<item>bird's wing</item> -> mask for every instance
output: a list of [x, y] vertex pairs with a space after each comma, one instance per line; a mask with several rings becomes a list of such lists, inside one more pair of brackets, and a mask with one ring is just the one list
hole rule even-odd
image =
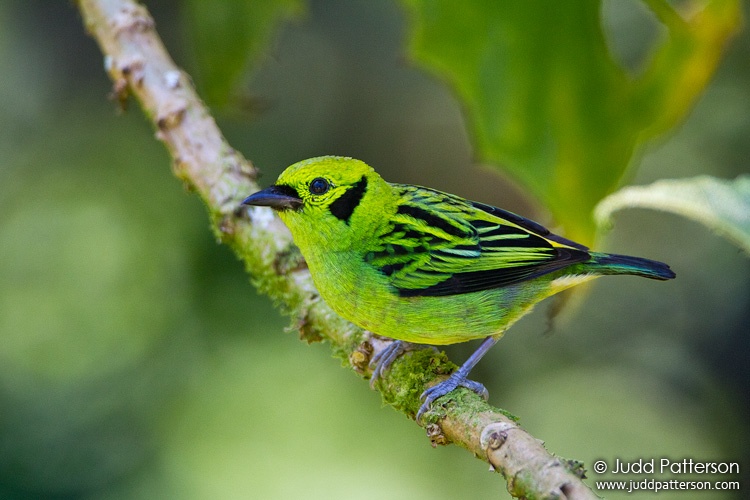
[[366, 261], [377, 268], [388, 277], [395, 291], [402, 296], [441, 296], [467, 293], [496, 288], [527, 280], [588, 259], [589, 255], [585, 247], [553, 234], [537, 223], [495, 207], [465, 200], [459, 197], [422, 187], [393, 184], [393, 188], [401, 195], [396, 212], [392, 217], [389, 231], [379, 237], [375, 246], [365, 257]]

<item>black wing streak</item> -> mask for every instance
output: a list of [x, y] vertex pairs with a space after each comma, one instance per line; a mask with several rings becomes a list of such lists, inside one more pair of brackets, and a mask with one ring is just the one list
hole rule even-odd
[[[473, 223], [474, 227], [478, 229], [488, 227], [493, 227], [493, 229], [482, 233], [482, 237], [481, 244], [482, 248], [522, 247], [531, 248], [546, 247], [551, 248], [548, 242], [538, 236], [530, 234], [525, 230], [511, 226], [501, 225], [480, 220]], [[517, 236], [510, 239], [492, 239], [493, 236], [512, 236]]]
[[421, 219], [428, 225], [442, 230], [446, 233], [454, 236], [461, 237], [465, 236], [465, 233], [463, 229], [455, 226], [438, 216], [434, 215], [423, 209], [412, 205], [400, 205], [397, 210], [399, 214], [407, 215], [417, 219]]
[[563, 268], [575, 263], [590, 259], [589, 253], [573, 249], [556, 249], [557, 253], [551, 260], [545, 262], [515, 267], [460, 273], [456, 273], [446, 280], [426, 288], [416, 289], [397, 288], [400, 297], [430, 296], [448, 296], [494, 289], [530, 280], [543, 275]]
[[[519, 266], [477, 271], [455, 273], [445, 280], [429, 287], [415, 289], [397, 288], [399, 295], [403, 297], [432, 296], [445, 296], [476, 292], [508, 286], [532, 279], [590, 259], [587, 247], [554, 234], [540, 224], [503, 209], [476, 202], [469, 202], [471, 206], [517, 225], [522, 229], [479, 219], [472, 221], [473, 229], [478, 233], [483, 230], [479, 243], [483, 249], [516, 248], [547, 248], [550, 252], [549, 259]], [[451, 224], [440, 217], [418, 207], [410, 205], [400, 205], [398, 212], [419, 219], [452, 235], [461, 237], [466, 235], [463, 230]], [[402, 268], [404, 264], [384, 266], [383, 272], [390, 275]], [[572, 247], [573, 248], [554, 248], [544, 238]], [[439, 250], [434, 254], [438, 258], [452, 255]], [[492, 236], [516, 236], [505, 239], [492, 239]], [[470, 249], [460, 245], [457, 249]]]
[[536, 222], [511, 212], [492, 206], [477, 202], [470, 202], [472, 206], [495, 216], [502, 218], [520, 226], [534, 233], [556, 242], [579, 249], [583, 251], [587, 251], [588, 247], [550, 232], [547, 228]]

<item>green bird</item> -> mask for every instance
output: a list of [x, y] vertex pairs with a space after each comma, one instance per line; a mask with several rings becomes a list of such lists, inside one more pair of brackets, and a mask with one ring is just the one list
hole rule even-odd
[[306, 261], [319, 294], [336, 313], [360, 327], [397, 340], [375, 361], [374, 380], [405, 350], [404, 342], [441, 345], [485, 338], [482, 344], [454, 374], [421, 394], [423, 403], [416, 416], [418, 421], [434, 400], [462, 386], [488, 397], [484, 386], [467, 378], [470, 371], [511, 325], [531, 310], [534, 305], [549, 296], [602, 275], [635, 275], [664, 281], [676, 277], [667, 264], [642, 258], [594, 252], [586, 247], [550, 232], [538, 223], [502, 209], [425, 187], [387, 182], [364, 162], [348, 157], [326, 156], [301, 161], [285, 169], [275, 184], [246, 198], [242, 204], [272, 207], [287, 226]]

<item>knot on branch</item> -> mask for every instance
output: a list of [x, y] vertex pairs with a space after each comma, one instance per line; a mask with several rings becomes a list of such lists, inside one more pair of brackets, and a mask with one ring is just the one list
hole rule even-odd
[[127, 99], [129, 97], [128, 86], [141, 87], [143, 80], [143, 74], [144, 62], [142, 58], [138, 57], [133, 57], [123, 60], [117, 60], [110, 55], [106, 55], [104, 59], [104, 66], [113, 83], [112, 89], [107, 98], [118, 103], [119, 109], [124, 111], [126, 109]]
[[165, 101], [165, 105], [160, 109], [156, 119], [156, 123], [159, 130], [157, 137], [162, 140], [165, 140], [160, 134], [168, 130], [175, 128], [181, 124], [186, 113], [186, 103], [183, 101], [175, 100], [173, 101]]
[[508, 439], [508, 431], [518, 427], [513, 424], [508, 422], [495, 422], [486, 426], [482, 431], [480, 437], [480, 443], [482, 448], [486, 451], [489, 456], [491, 452], [499, 450]]
[[441, 427], [436, 423], [429, 423], [425, 428], [426, 433], [432, 447], [435, 448], [439, 445], [447, 445], [451, 442], [447, 436], [444, 433]]
[[355, 372], [362, 376], [364, 376], [368, 371], [370, 362], [374, 349], [371, 343], [366, 339], [359, 343], [354, 351], [349, 355], [349, 362]]

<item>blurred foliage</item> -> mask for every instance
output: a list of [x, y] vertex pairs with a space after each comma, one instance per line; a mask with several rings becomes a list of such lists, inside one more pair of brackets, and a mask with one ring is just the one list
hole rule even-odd
[[[412, 422], [381, 404], [379, 395], [331, 358], [328, 348], [300, 343], [266, 298], [257, 296], [237, 259], [213, 240], [202, 204], [172, 177], [169, 159], [135, 105], [124, 115], [105, 98], [112, 87], [102, 68], [102, 56], [68, 2], [9, 0], [0, 3], [0, 157], [0, 499], [281, 498], [503, 498], [504, 482], [463, 450], [451, 447], [434, 450]], [[600, 279], [573, 321], [546, 335], [545, 307], [521, 321], [479, 365], [474, 376], [488, 385], [491, 402], [521, 417], [521, 424], [561, 456], [583, 460], [652, 457], [739, 460], [748, 472], [750, 385], [750, 263], [736, 248], [682, 217], [648, 211], [622, 210], [602, 249], [665, 260], [679, 276], [667, 284], [627, 278]], [[252, 73], [251, 83], [233, 90], [270, 104], [250, 120], [237, 110], [216, 117], [231, 142], [263, 170], [266, 185], [289, 163], [320, 154], [345, 154], [365, 159], [389, 180], [432, 186], [548, 221], [515, 185], [475, 165], [459, 102], [439, 81], [404, 63], [408, 16], [389, 0], [313, 0], [306, 3], [306, 16], [265, 37], [273, 57], [252, 56], [236, 63]], [[730, 46], [716, 76], [683, 125], [660, 143], [642, 151], [634, 182], [705, 175], [733, 178], [748, 170], [750, 123], [750, 35], [744, 30]], [[171, 53], [189, 74], [199, 75], [200, 63], [186, 2], [148, 0], [147, 4]], [[631, 72], [650, 51], [642, 17], [610, 0], [601, 15], [607, 42]], [[660, 492], [659, 499], [706, 498], [701, 492]], [[463, 360], [474, 344], [451, 347], [452, 359]], [[712, 498], [743, 498], [730, 492], [714, 492]]]
[[259, 61], [266, 52], [273, 31], [281, 21], [299, 15], [304, 7], [302, 0], [258, 0], [248, 1], [226, 0], [214, 0], [210, 2], [203, 0], [185, 0], [183, 12], [189, 35], [187, 42], [192, 44], [198, 88], [209, 105], [224, 109], [229, 104], [237, 104], [239, 100], [233, 93], [243, 82], [249, 68]]
[[700, 222], [734, 242], [750, 256], [750, 175], [743, 175], [731, 182], [706, 176], [688, 179], [658, 181], [648, 186], [636, 186], [626, 187], [601, 201], [595, 211], [595, 216], [599, 224], [611, 224], [612, 212], [626, 208], [650, 208], [675, 213]]
[[721, 58], [723, 48], [740, 23], [740, 1], [716, 0], [692, 3], [694, 9], [683, 14], [665, 0], [647, 1], [663, 32], [635, 75], [619, 64], [609, 50], [601, 20], [601, 2], [500, 2], [493, 0], [475, 0], [458, 3], [447, 0], [404, 0], [413, 21], [413, 37], [409, 46], [413, 59], [452, 84], [465, 106], [479, 157], [508, 171], [541, 200], [565, 229], [566, 236], [589, 245], [594, 241], [595, 226], [590, 214], [597, 202], [617, 188], [637, 146], [667, 130], [683, 119], [707, 84]]

